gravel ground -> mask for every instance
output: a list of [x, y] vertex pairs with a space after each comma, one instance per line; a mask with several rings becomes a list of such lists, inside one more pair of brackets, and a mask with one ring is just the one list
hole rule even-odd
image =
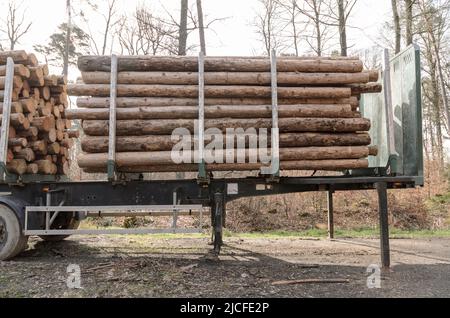
[[[367, 285], [368, 276], [367, 269], [369, 265], [379, 263], [378, 240], [365, 239], [327, 240], [311, 240], [295, 238], [227, 238], [221, 256], [217, 258], [211, 254], [207, 238], [134, 236], [84, 236], [57, 243], [45, 243], [38, 239], [30, 239], [29, 249], [12, 261], [0, 263], [0, 297], [450, 297], [450, 239], [409, 239], [391, 240], [393, 266], [390, 270], [381, 272], [381, 288], [369, 289]], [[81, 270], [80, 288], [72, 289], [67, 287], [67, 280], [73, 281], [67, 271], [70, 264], [76, 264]], [[273, 284], [282, 281], [302, 280], [306, 279], [343, 279], [342, 283]]]

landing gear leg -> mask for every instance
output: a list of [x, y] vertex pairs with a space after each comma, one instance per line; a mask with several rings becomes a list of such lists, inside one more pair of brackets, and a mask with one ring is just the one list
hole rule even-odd
[[220, 254], [220, 251], [223, 244], [223, 238], [222, 240], [223, 232], [223, 221], [225, 209], [225, 202], [224, 197], [222, 193], [215, 193], [212, 208], [212, 217], [213, 237], [214, 251], [216, 255]]

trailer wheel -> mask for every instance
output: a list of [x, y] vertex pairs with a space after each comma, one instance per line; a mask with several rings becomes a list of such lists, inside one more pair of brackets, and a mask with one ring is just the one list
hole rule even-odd
[[9, 260], [15, 257], [25, 249], [27, 245], [28, 237], [23, 235], [21, 226], [19, 221], [15, 213], [8, 207], [0, 204], [0, 261]]
[[[60, 218], [58, 217], [55, 221], [54, 225], [51, 227], [52, 229], [69, 230], [73, 230], [78, 228], [80, 224], [80, 221], [74, 218], [74, 217], [67, 213], [65, 213], [65, 216], [70, 216], [70, 218], [64, 217]], [[40, 235], [42, 236], [38, 236], [45, 241], [52, 242], [59, 242], [71, 236], [69, 235]]]

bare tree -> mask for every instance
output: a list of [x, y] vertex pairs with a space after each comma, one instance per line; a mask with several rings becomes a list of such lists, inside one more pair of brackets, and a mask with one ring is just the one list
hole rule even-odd
[[439, 82], [442, 104], [443, 102], [443, 109], [446, 119], [446, 126], [447, 132], [450, 136], [450, 111], [442, 61], [443, 49], [443, 45], [446, 38], [445, 37], [450, 28], [449, 17], [450, 19], [450, 1], [447, 0], [438, 7], [436, 7], [430, 2], [423, 0], [419, 0], [418, 3], [420, 12], [423, 18], [421, 24], [425, 32], [424, 41], [429, 43], [429, 46], [432, 51], [430, 59], [434, 59], [437, 69], [436, 71]]
[[27, 33], [28, 33], [32, 25], [32, 22], [26, 22], [25, 19], [26, 10], [21, 11], [23, 3], [18, 3], [14, 0], [11, 0], [8, 4], [8, 11], [5, 22], [3, 21], [4, 26], [0, 28], [0, 32], [6, 34], [8, 41], [8, 45], [10, 50], [14, 50], [17, 44], [19, 44], [20, 39]]
[[329, 34], [329, 28], [330, 24], [328, 20], [329, 15], [327, 11], [326, 13], [327, 6], [324, 0], [303, 0], [302, 5], [296, 4], [298, 9], [304, 16], [308, 18], [308, 22], [311, 27], [310, 35], [306, 36], [305, 39], [309, 46], [314, 51], [317, 56], [322, 56], [324, 52], [325, 48], [326, 42], [331, 38]]
[[288, 39], [292, 44], [294, 51], [294, 56], [299, 56], [300, 52], [299, 44], [303, 33], [306, 31], [307, 23], [300, 18], [303, 17], [298, 9], [298, 2], [302, 0], [277, 0], [278, 3], [281, 9], [281, 14], [280, 19], [284, 22], [283, 31], [283, 37]]
[[176, 40], [177, 28], [172, 27], [160, 18], [152, 14], [148, 8], [141, 6], [136, 9], [131, 16], [124, 16], [119, 20], [116, 32], [122, 53], [125, 52], [130, 55], [135, 55], [140, 54], [149, 55], [166, 54], [173, 55], [178, 54], [178, 44]]
[[281, 50], [281, 32], [282, 28], [280, 16], [280, 7], [278, 2], [274, 0], [257, 0], [261, 6], [261, 10], [257, 12], [253, 25], [257, 34], [259, 35], [263, 43], [265, 54], [270, 55], [272, 49]]

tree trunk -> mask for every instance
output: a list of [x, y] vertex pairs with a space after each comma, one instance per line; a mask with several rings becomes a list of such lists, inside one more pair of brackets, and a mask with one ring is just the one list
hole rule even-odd
[[202, 51], [205, 56], [206, 54], [206, 47], [204, 26], [203, 15], [202, 5], [201, 0], [196, 0], [197, 5], [197, 9], [199, 26], [199, 34], [201, 53]]
[[405, 14], [406, 34], [406, 44], [410, 46], [413, 42], [413, 0], [404, 0], [405, 2]]
[[185, 56], [186, 54], [187, 39], [188, 35], [187, 30], [187, 24], [188, 4], [188, 0], [181, 0], [180, 18], [179, 33], [179, 40], [178, 55], [181, 56]]
[[[198, 71], [198, 59], [194, 57], [152, 56], [120, 56], [119, 59], [118, 71], [135, 71], [139, 72], [156, 71], [161, 71], [166, 72], [170, 71], [193, 72]], [[277, 68], [278, 72], [301, 72], [312, 73], [321, 72], [358, 73], [363, 71], [363, 64], [361, 60], [347, 59], [302, 59], [282, 58], [277, 59]], [[269, 59], [265, 59], [248, 57], [205, 57], [205, 72], [271, 72], [271, 65]], [[81, 56], [78, 60], [78, 66], [81, 72], [111, 71], [111, 60], [110, 56]]]
[[[198, 119], [198, 107], [194, 106], [169, 106], [167, 107], [150, 107], [128, 108], [120, 108], [116, 110], [118, 120], [149, 119]], [[279, 117], [282, 118], [296, 117], [300, 118], [304, 117], [308, 118], [352, 118], [357, 116], [352, 110], [351, 105], [343, 105], [338, 104], [334, 105], [279, 105]], [[235, 106], [205, 106], [205, 118], [272, 118], [272, 107], [268, 105], [266, 106], [256, 106], [237, 105]], [[109, 119], [109, 109], [104, 108], [102, 109], [70, 109], [66, 110], [66, 118], [71, 119], [94, 120], [105, 120]]]
[[[279, 121], [280, 132], [363, 132], [370, 130], [370, 120], [363, 118], [333, 119], [332, 118], [281, 118]], [[157, 135], [170, 135], [176, 128], [187, 128], [192, 134], [194, 131], [194, 120], [121, 120], [117, 121], [117, 130], [116, 132], [118, 136]], [[252, 128], [258, 129], [263, 128], [272, 129], [272, 119], [210, 119], [205, 121], [205, 129], [212, 128], [216, 128], [224, 132], [229, 128], [241, 128], [245, 130]], [[85, 120], [82, 125], [85, 134], [95, 136], [106, 136], [109, 130], [107, 120], [99, 120], [95, 121]]]
[[346, 15], [344, 5], [344, 0], [338, 0], [338, 6], [339, 26], [340, 45], [341, 47], [341, 56], [346, 56], [348, 55], [347, 50], [348, 46], [347, 45], [346, 22]]
[[[152, 106], [150, 107], [173, 106], [198, 106], [198, 98], [175, 98], [145, 97], [120, 97], [116, 99], [116, 106], [119, 108], [130, 108]], [[279, 99], [279, 105], [313, 104], [350, 104], [355, 110], [359, 105], [359, 100], [355, 97], [348, 98], [333, 99], [329, 98], [305, 99], [297, 99], [293, 98], [287, 99]], [[215, 106], [220, 105], [272, 105], [272, 101], [271, 98], [209, 98], [204, 100], [206, 106], [211, 105]], [[110, 104], [108, 97], [79, 97], [76, 102], [78, 108], [108, 108]]]
[[[374, 72], [351, 73], [317, 73], [279, 72], [277, 78], [278, 86], [320, 85], [333, 85], [356, 84], [374, 82]], [[198, 73], [194, 72], [120, 72], [118, 75], [118, 84], [156, 84], [179, 85], [198, 85]], [[271, 85], [271, 73], [241, 72], [208, 72], [204, 74], [206, 85]], [[82, 72], [82, 79], [85, 84], [109, 84], [111, 76], [109, 72]], [[378, 71], [375, 76], [378, 77]]]
[[[368, 168], [369, 164], [367, 159], [361, 159], [351, 160], [348, 159], [344, 160], [308, 160], [284, 161], [280, 163], [281, 170], [287, 171], [292, 170], [305, 170], [338, 171], [352, 169], [359, 169]], [[148, 166], [122, 167], [118, 167], [118, 172], [139, 173], [144, 171], [147, 172], [198, 172], [198, 164], [184, 164], [182, 165], [170, 165]], [[207, 171], [247, 171], [258, 170], [264, 165], [258, 164], [207, 164], [206, 167]], [[106, 172], [106, 167], [102, 167], [98, 168], [90, 168], [84, 169], [85, 172], [90, 173], [95, 173]]]
[[[117, 97], [182, 97], [198, 97], [198, 87], [193, 85], [131, 85], [121, 84], [117, 86]], [[351, 88], [345, 87], [278, 87], [278, 94], [279, 98], [347, 98], [351, 97]], [[230, 97], [244, 98], [249, 97], [259, 97], [270, 98], [272, 94], [271, 87], [253, 86], [214, 86], [210, 85], [205, 87], [204, 93], [206, 98], [213, 97], [225, 98]], [[90, 85], [80, 84], [72, 84], [68, 86], [68, 93], [73, 96], [110, 96], [110, 85], [104, 84], [94, 84]]]
[[[318, 147], [341, 146], [368, 146], [371, 142], [370, 136], [366, 133], [288, 133], [281, 133], [279, 143], [280, 147]], [[116, 142], [116, 151], [121, 152], [160, 151], [170, 151], [178, 141], [172, 139], [170, 135], [160, 136], [154, 134], [149, 136], [118, 136]], [[81, 141], [81, 146], [83, 151], [89, 153], [103, 153], [108, 151], [108, 137], [104, 136], [85, 136]], [[270, 146], [271, 137], [268, 137], [268, 146]], [[249, 147], [248, 140], [244, 146]], [[234, 143], [237, 149], [238, 147], [236, 140]], [[227, 142], [226, 135], [224, 142]]]
[[400, 19], [397, 0], [391, 0], [393, 15], [394, 28], [395, 36], [395, 53], [397, 54], [400, 52], [401, 48], [401, 32]]
[[[372, 151], [369, 147], [361, 146], [355, 146], [353, 147], [348, 146], [344, 147], [315, 147], [293, 148], [284, 148], [280, 149], [280, 161], [311, 160], [325, 160], [348, 159], [359, 159], [368, 157]], [[172, 159], [172, 151], [167, 151], [163, 152], [120, 152], [116, 154], [116, 163], [118, 167], [141, 166], [145, 166], [175, 164]], [[96, 154], [83, 154], [78, 157], [78, 163], [81, 168], [99, 168], [107, 166], [108, 157], [108, 153], [98, 153]], [[259, 149], [246, 149], [245, 154], [246, 162], [253, 157], [258, 159]], [[222, 150], [216, 150], [214, 157], [226, 162], [227, 152]], [[190, 162], [194, 164], [194, 151], [191, 151], [189, 157], [191, 158]], [[237, 162], [237, 152], [234, 153], [234, 162]], [[270, 148], [267, 153], [270, 154]]]

